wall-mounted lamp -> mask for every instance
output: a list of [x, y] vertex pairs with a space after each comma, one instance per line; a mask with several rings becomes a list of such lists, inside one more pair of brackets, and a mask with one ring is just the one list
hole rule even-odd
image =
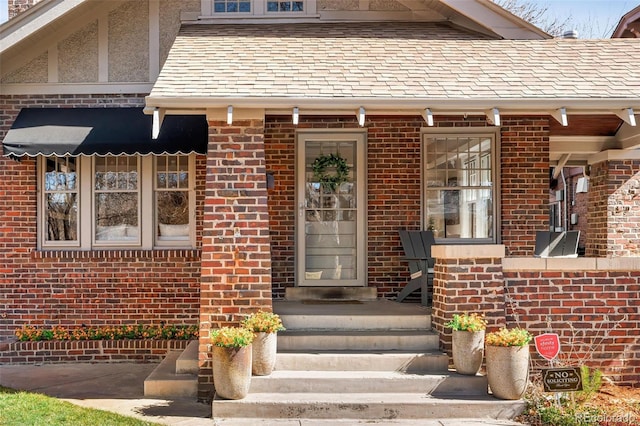
[[501, 124], [501, 120], [500, 113], [498, 108], [494, 107], [486, 111], [485, 113], [487, 117], [488, 122], [492, 125], [496, 126], [500, 126]]
[[364, 107], [360, 107], [358, 113], [358, 122], [361, 127], [363, 127], [365, 123], [366, 113], [365, 114], [365, 109]]
[[162, 122], [164, 118], [164, 110], [160, 110], [159, 108], [155, 108], [153, 111], [152, 120], [152, 139], [156, 139], [159, 137], [159, 133], [161, 128]]
[[635, 127], [636, 125], [636, 119], [635, 117], [633, 108], [626, 108], [616, 113], [617, 116], [630, 126]]
[[292, 114], [292, 119], [293, 125], [298, 125], [299, 121], [299, 108], [294, 106]]
[[552, 115], [562, 126], [568, 126], [568, 121], [566, 109], [565, 107], [561, 107], [553, 112]]
[[233, 123], [233, 106], [231, 105], [229, 105], [227, 109], [227, 124], [230, 125]]
[[430, 108], [426, 108], [423, 113], [422, 115], [424, 120], [429, 127], [433, 127], [434, 125], [433, 113], [432, 112]]

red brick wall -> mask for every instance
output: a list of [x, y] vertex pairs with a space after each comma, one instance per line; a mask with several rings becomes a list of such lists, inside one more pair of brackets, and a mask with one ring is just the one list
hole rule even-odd
[[502, 121], [501, 144], [501, 164], [500, 168], [501, 178], [502, 242], [507, 248], [507, 256], [532, 256], [535, 245], [535, 234], [537, 230], [548, 230], [549, 150], [549, 117], [534, 117], [518, 118], [504, 117]]
[[640, 231], [638, 227], [640, 220], [640, 160], [610, 160], [592, 165], [589, 192], [591, 201], [588, 208], [589, 232], [586, 245], [586, 255], [594, 257], [621, 257], [640, 256]]
[[[561, 350], [560, 359], [570, 361], [572, 365], [586, 364], [600, 369], [614, 380], [622, 384], [636, 386], [640, 384], [640, 319], [640, 271], [559, 271], [546, 270], [529, 272], [505, 271], [508, 322], [510, 327], [517, 325], [525, 327], [533, 333], [555, 332], [561, 336]], [[549, 364], [538, 356], [532, 348], [532, 356], [538, 367], [545, 367]]]
[[[394, 117], [369, 116], [366, 122], [367, 133], [368, 271], [368, 286], [377, 286], [379, 298], [395, 298], [399, 290], [408, 280], [407, 265], [401, 260], [402, 252], [397, 229], [421, 229], [421, 212], [420, 129], [426, 126], [421, 117]], [[548, 228], [548, 118], [514, 118], [504, 117], [503, 122], [501, 153], [502, 216], [503, 220], [502, 237], [511, 255], [532, 255], [535, 242], [535, 231]], [[265, 134], [267, 169], [274, 174], [275, 188], [269, 191], [269, 210], [272, 246], [272, 269], [274, 297], [284, 297], [284, 288], [294, 286], [294, 228], [296, 211], [294, 186], [295, 180], [295, 129], [289, 116], [266, 118]], [[298, 128], [342, 129], [359, 127], [355, 117], [301, 118]], [[458, 117], [436, 117], [436, 127], [486, 127], [485, 117], [475, 116], [465, 119]]]
[[434, 270], [434, 288], [432, 312], [433, 329], [439, 333], [441, 348], [450, 355], [452, 347], [451, 336], [451, 330], [446, 328], [445, 324], [451, 320], [454, 314], [474, 312], [484, 314], [490, 331], [505, 326], [504, 283], [500, 258], [446, 259], [437, 258]]
[[[200, 250], [148, 250], [36, 251], [36, 173], [35, 160], [27, 158], [16, 161], [0, 156], [0, 238], [0, 340], [11, 338], [15, 329], [25, 325], [110, 325], [160, 322], [194, 324], [198, 322], [200, 269]], [[21, 107], [56, 106], [63, 107], [107, 105], [113, 107], [144, 105], [142, 95], [68, 96], [47, 95], [43, 96], [0, 96], [0, 140], [4, 136]], [[202, 227], [202, 208], [206, 167], [204, 155], [197, 159], [196, 220], [198, 232]]]

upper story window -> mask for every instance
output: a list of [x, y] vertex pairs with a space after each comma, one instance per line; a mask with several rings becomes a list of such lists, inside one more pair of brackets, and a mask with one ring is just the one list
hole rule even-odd
[[307, 16], [316, 13], [316, 0], [284, 0], [280, 1], [266, 0], [201, 0], [201, 12], [204, 17], [223, 18], [234, 18], [288, 16]]
[[497, 163], [497, 135], [483, 129], [482, 133], [467, 130], [458, 134], [444, 133], [424, 133], [423, 138], [423, 148], [424, 228], [433, 231], [437, 239], [473, 241], [488, 243], [496, 241], [496, 226], [497, 210], [495, 182], [499, 182]]
[[42, 189], [38, 204], [40, 221], [39, 247], [61, 249], [132, 248], [151, 249], [155, 247], [195, 247], [195, 155], [110, 156], [101, 157], [39, 157], [39, 184]]

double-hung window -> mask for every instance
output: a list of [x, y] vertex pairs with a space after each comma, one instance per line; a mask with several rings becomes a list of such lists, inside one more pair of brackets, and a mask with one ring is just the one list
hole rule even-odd
[[496, 175], [497, 153], [497, 133], [483, 129], [467, 129], [462, 133], [447, 133], [426, 131], [423, 135], [423, 172], [424, 228], [432, 230], [437, 239], [472, 241], [480, 243], [491, 243], [496, 241], [496, 219], [497, 215], [496, 194], [496, 184], [498, 180]]
[[40, 192], [39, 203], [39, 247], [45, 249], [75, 248], [84, 250], [106, 248], [132, 248], [151, 249], [157, 247], [194, 247], [195, 240], [195, 155], [108, 156], [39, 157], [38, 163]]
[[316, 0], [220, 0], [201, 0], [201, 5], [202, 15], [207, 17], [222, 18], [231, 18], [236, 17], [240, 18], [253, 17], [293, 16], [307, 16], [316, 13]]

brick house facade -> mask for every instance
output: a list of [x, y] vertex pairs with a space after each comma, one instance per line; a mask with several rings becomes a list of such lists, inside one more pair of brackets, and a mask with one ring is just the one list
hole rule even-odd
[[[0, 157], [2, 206], [0, 300], [0, 340], [9, 341], [15, 329], [24, 325], [104, 325], [160, 322], [200, 324], [201, 396], [211, 385], [208, 340], [211, 328], [236, 323], [248, 313], [267, 308], [306, 278], [299, 264], [301, 230], [299, 162], [302, 131], [342, 134], [355, 131], [366, 139], [365, 164], [360, 164], [366, 201], [359, 209], [365, 225], [364, 245], [365, 275], [358, 277], [360, 286], [375, 287], [378, 298], [393, 299], [409, 278], [397, 230], [427, 228], [426, 141], [431, 134], [471, 134], [472, 129], [495, 133], [495, 164], [484, 169], [494, 172], [491, 230], [480, 241], [439, 238], [433, 306], [435, 329], [441, 332], [443, 349], [449, 344], [442, 324], [455, 312], [472, 309], [487, 312], [495, 325], [524, 324], [533, 331], [545, 331], [550, 317], [554, 328], [571, 321], [589, 334], [605, 318], [620, 325], [620, 335], [610, 331], [594, 361], [624, 383], [639, 382], [638, 338], [628, 335], [640, 326], [638, 268], [634, 262], [608, 263], [599, 259], [638, 256], [635, 226], [640, 209], [635, 198], [639, 157], [633, 148], [634, 128], [625, 140], [590, 154], [591, 174], [586, 245], [587, 265], [580, 259], [563, 260], [566, 264], [532, 258], [536, 231], [549, 228], [549, 169], [558, 158], [580, 152], [580, 142], [560, 143], [556, 123], [563, 107], [570, 112], [563, 132], [574, 131], [595, 118], [623, 123], [610, 109], [640, 108], [638, 79], [626, 82], [625, 96], [610, 95], [599, 103], [589, 98], [604, 95], [587, 91], [584, 98], [573, 99], [575, 87], [556, 93], [543, 81], [496, 82], [490, 71], [483, 79], [463, 74], [475, 65], [467, 62], [457, 78], [450, 79], [452, 58], [475, 60], [498, 48], [520, 53], [531, 43], [554, 59], [577, 50], [575, 43], [597, 55], [615, 55], [632, 70], [636, 61], [627, 42], [615, 41], [603, 48], [597, 42], [538, 40], [546, 36], [517, 20], [509, 23], [533, 40], [498, 40], [509, 35], [455, 28], [441, 23], [386, 23], [322, 24], [318, 29], [306, 28], [304, 38], [298, 27], [257, 22], [259, 38], [250, 25], [227, 27], [198, 21], [201, 2], [152, 1], [102, 6], [107, 17], [89, 15], [90, 29], [74, 21], [76, 32], [51, 34], [61, 38], [55, 48], [19, 39], [10, 22], [5, 25], [15, 49], [4, 50], [6, 69], [0, 68], [0, 140], [7, 136], [21, 110], [28, 108], [144, 108], [154, 117], [185, 113], [206, 116], [208, 128], [207, 153], [195, 154], [193, 246], [112, 247], [92, 249], [41, 249], [37, 160], [30, 157]], [[317, 50], [285, 46], [288, 39], [317, 44], [320, 52], [306, 69], [296, 55]], [[89, 75], [62, 84], [79, 57], [87, 59]], [[104, 37], [137, 47], [144, 45], [139, 55], [110, 50]], [[274, 57], [265, 62], [255, 41], [273, 36]], [[375, 69], [382, 62], [367, 58], [385, 47], [385, 53], [401, 64]], [[345, 65], [339, 55], [323, 52], [334, 61], [327, 65], [322, 49], [343, 42], [334, 52], [356, 52]], [[424, 59], [420, 45], [446, 52], [441, 58]], [[395, 49], [414, 34], [418, 50]], [[606, 68], [611, 75], [593, 77], [589, 84], [620, 77], [613, 68]], [[433, 78], [430, 95], [420, 95], [426, 77]], [[280, 81], [287, 68], [296, 68], [300, 74]], [[133, 37], [121, 29], [126, 26], [144, 29]], [[313, 78], [322, 71], [330, 76], [325, 85]], [[28, 58], [16, 51], [23, 45], [33, 49]], [[292, 107], [301, 110], [298, 124], [293, 124]], [[488, 111], [498, 105], [500, 124]], [[433, 126], [428, 125], [426, 108], [433, 109]], [[227, 63], [237, 67], [240, 78], [224, 67]], [[607, 295], [606, 307], [596, 308], [603, 293]], [[410, 66], [414, 59], [434, 64]], [[434, 72], [413, 74], [423, 66]], [[321, 8], [318, 13], [346, 13]], [[237, 42], [220, 41], [221, 33]], [[523, 68], [512, 63], [514, 76]], [[276, 95], [282, 86], [289, 97]], [[51, 13], [36, 8], [26, 13]], [[76, 35], [86, 34], [86, 46]], [[372, 43], [370, 51], [358, 47]]]

